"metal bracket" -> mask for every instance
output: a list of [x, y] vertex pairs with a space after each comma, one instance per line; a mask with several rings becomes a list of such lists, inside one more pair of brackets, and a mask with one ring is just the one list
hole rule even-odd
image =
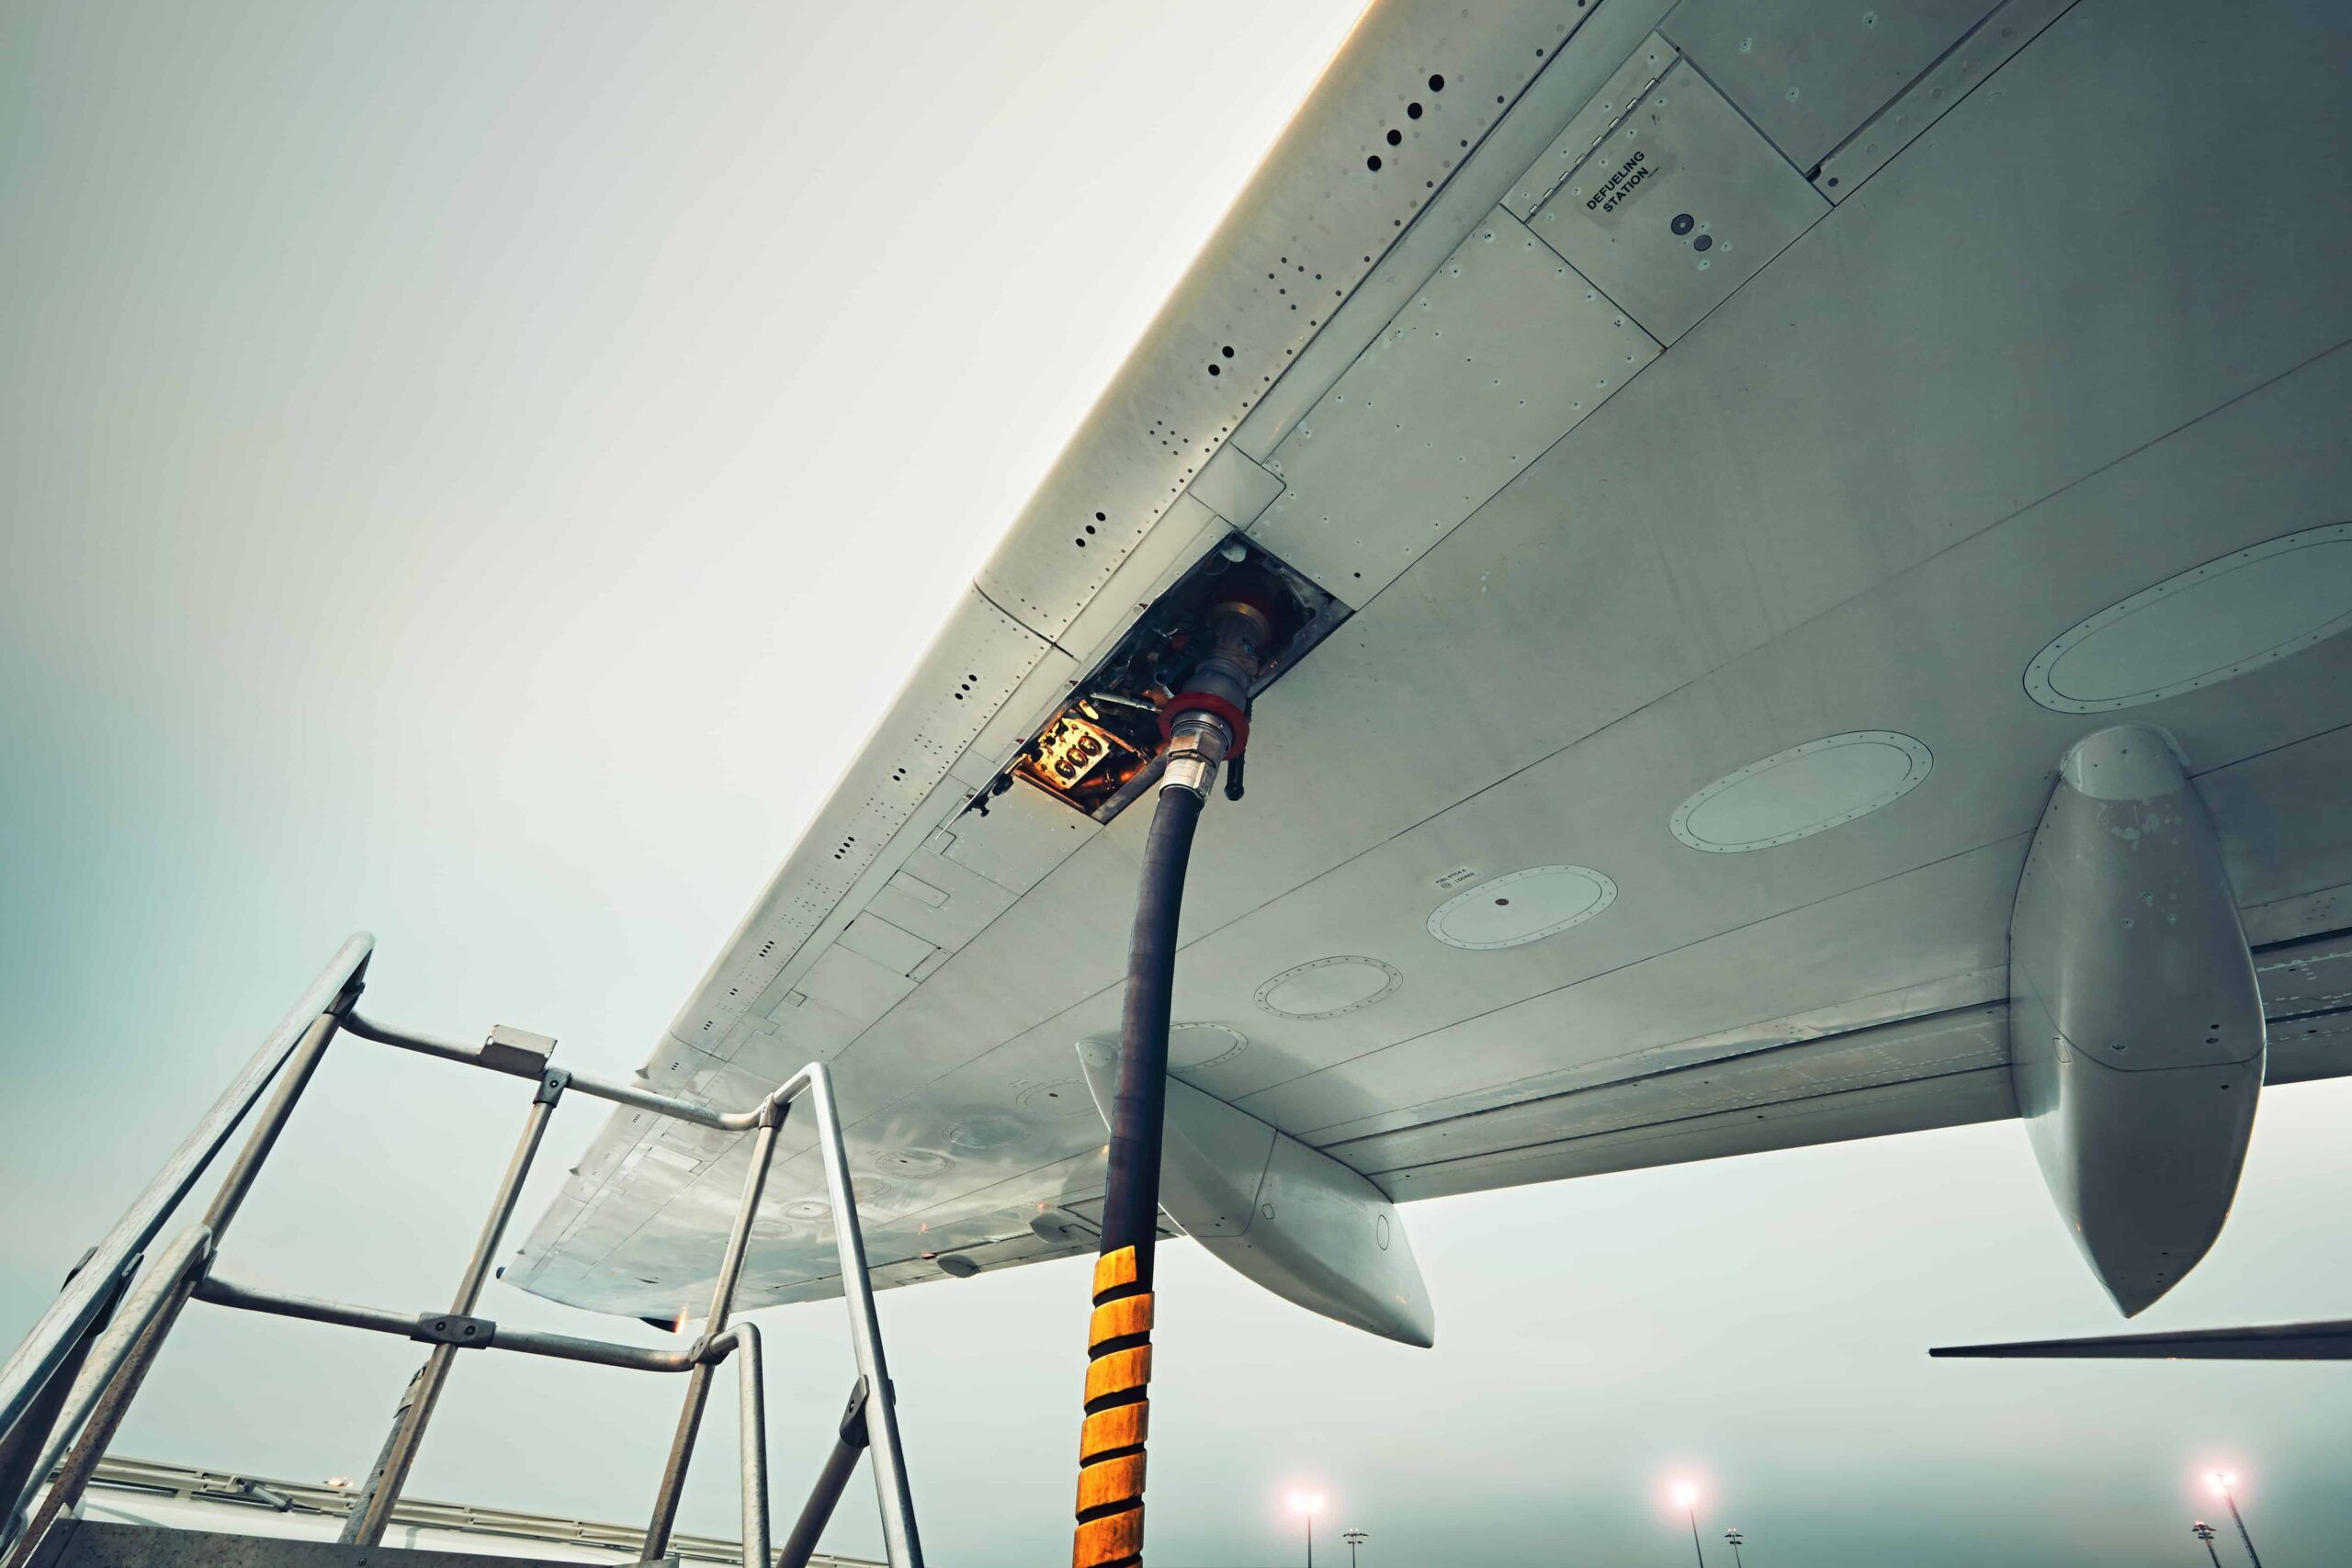
[[854, 1383], [838, 1427], [838, 1435], [842, 1443], [853, 1449], [863, 1450], [868, 1446], [869, 1435], [865, 1416], [869, 1385], [862, 1375]]
[[533, 1103], [552, 1105], [558, 1102], [562, 1093], [571, 1084], [572, 1075], [566, 1069], [548, 1067], [542, 1073], [539, 1089]]
[[291, 1512], [295, 1506], [293, 1499], [253, 1478], [238, 1476], [230, 1478], [231, 1495], [247, 1498], [262, 1503], [280, 1513]]
[[420, 1314], [409, 1337], [421, 1342], [450, 1345], [462, 1348], [489, 1347], [495, 1337], [496, 1326], [494, 1320], [455, 1314]]
[[544, 1072], [557, 1043], [553, 1038], [507, 1026], [500, 1025], [492, 1027], [481, 1051], [481, 1064], [493, 1070], [537, 1077]]

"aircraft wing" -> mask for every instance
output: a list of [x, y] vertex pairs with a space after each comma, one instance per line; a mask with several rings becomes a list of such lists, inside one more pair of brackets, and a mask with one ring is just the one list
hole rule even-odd
[[2352, 1320], [2330, 1320], [2254, 1326], [1938, 1348], [1929, 1350], [1931, 1357], [1969, 1358], [2330, 1360], [2352, 1360]]
[[[2257, 968], [2273, 1083], [2352, 1066], [2352, 850], [2342, 781], [2352, 774], [2352, 295], [2322, 259], [2352, 243], [2352, 212], [2308, 179], [2347, 149], [2344, 13], [2289, 0], [2222, 10], [2181, 0], [1882, 0], [1873, 12], [1724, 0], [1387, 0], [1371, 9], [952, 616], [846, 776], [657, 1043], [643, 1073], [662, 1091], [741, 1107], [813, 1058], [835, 1073], [876, 1282], [899, 1284], [1091, 1250], [1105, 1137], [1076, 1047], [1114, 1037], [1148, 807], [1102, 818], [1008, 773], [1166, 590], [1236, 533], [1330, 597], [1322, 638], [1256, 701], [1246, 799], [1208, 804], [1185, 897], [1171, 1065], [1176, 1077], [1356, 1172], [1393, 1201], [2012, 1116], [2010, 917], [2061, 755], [2121, 711], [2169, 732], [2212, 826]], [[622, 1111], [505, 1273], [550, 1298], [635, 1316], [700, 1314], [748, 1156], [739, 1141]], [[786, 1128], [744, 1280], [748, 1305], [835, 1292], [825, 1189], [805, 1129]]]

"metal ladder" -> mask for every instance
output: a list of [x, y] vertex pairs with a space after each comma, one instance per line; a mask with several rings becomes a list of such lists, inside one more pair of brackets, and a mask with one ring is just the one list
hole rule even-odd
[[[699, 1421], [718, 1364], [738, 1356], [744, 1568], [804, 1568], [863, 1451], [870, 1450], [888, 1559], [893, 1568], [922, 1568], [922, 1560], [838, 1111], [825, 1066], [811, 1063], [752, 1108], [728, 1112], [548, 1064], [554, 1041], [502, 1027], [479, 1046], [381, 1027], [355, 1012], [374, 942], [365, 932], [348, 941], [102, 1241], [87, 1254], [0, 1372], [0, 1568], [27, 1568], [53, 1525], [74, 1507], [180, 1312], [191, 1301], [404, 1337], [432, 1345], [342, 1535], [347, 1544], [378, 1547], [458, 1352], [484, 1348], [687, 1376], [685, 1399], [641, 1550], [648, 1561], [666, 1555]], [[534, 1081], [536, 1089], [519, 1141], [448, 1311], [413, 1313], [274, 1292], [233, 1280], [215, 1267], [221, 1241], [332, 1040], [339, 1033]], [[719, 1131], [752, 1133], [752, 1155], [701, 1339], [676, 1353], [501, 1326], [473, 1311], [552, 1111], [567, 1093], [582, 1093]], [[755, 1326], [729, 1317], [780, 1128], [800, 1100], [812, 1108], [831, 1208], [857, 1377], [829, 1461], [781, 1554], [771, 1550], [760, 1338]], [[266, 1090], [268, 1100], [201, 1219], [153, 1246], [165, 1224]]]

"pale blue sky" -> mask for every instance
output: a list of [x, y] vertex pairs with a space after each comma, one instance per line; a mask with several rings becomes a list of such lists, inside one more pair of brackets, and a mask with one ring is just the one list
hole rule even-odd
[[[505, 1021], [559, 1035], [576, 1066], [633, 1066], [827, 790], [924, 642], [1347, 29], [1350, 5], [74, 5], [0, 0], [0, 1042], [12, 1071], [0, 1112], [0, 1322], [20, 1325], [345, 933], [379, 932], [371, 1010], [453, 1033]], [[1364, 1563], [1679, 1562], [1689, 1547], [1657, 1499], [1671, 1473], [1702, 1476], [1709, 1543], [1737, 1523], [1757, 1565], [2190, 1562], [2199, 1469], [2233, 1462], [2273, 1565], [2331, 1561], [2352, 1529], [2340, 1451], [2352, 1389], [2335, 1368], [1930, 1364], [1929, 1342], [2103, 1330], [2114, 1320], [2049, 1210], [2018, 1129], [2003, 1125], [1418, 1205], [1407, 1213], [1440, 1313], [1440, 1348], [1410, 1352], [1303, 1314], [1182, 1247], [1166, 1259], [1150, 1507], [1159, 1568], [1295, 1561], [1283, 1493], [1310, 1482], [1373, 1540]], [[226, 1252], [238, 1271], [293, 1288], [420, 1308], [447, 1294], [524, 1108], [516, 1087], [356, 1045], [334, 1054]], [[945, 1568], [1008, 1568], [1067, 1551], [1085, 1271], [1073, 1262], [891, 1294], [883, 1303], [926, 1536]], [[193, 1309], [121, 1439], [130, 1453], [309, 1478], [364, 1468], [416, 1348]], [[413, 1480], [417, 1494], [637, 1520], [646, 1506], [677, 1395], [670, 1382], [481, 1357], [462, 1363]], [[2146, 1322], [2180, 1325], [2344, 1314], [2352, 1087], [2334, 1083], [2267, 1100], [2239, 1211], [2211, 1260]], [[768, 1314], [779, 1491], [797, 1494], [849, 1379], [835, 1307]], [[713, 1422], [688, 1522], [733, 1529], [724, 1420]], [[602, 1118], [576, 1106], [558, 1121], [524, 1213], [535, 1213]], [[650, 1337], [493, 1287], [483, 1311], [530, 1325]], [[874, 1548], [862, 1482], [831, 1545]]]

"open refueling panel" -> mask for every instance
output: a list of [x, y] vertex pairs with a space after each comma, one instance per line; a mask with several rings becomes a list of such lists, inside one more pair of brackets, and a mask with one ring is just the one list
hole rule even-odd
[[1349, 615], [1349, 608], [1287, 565], [1237, 534], [1205, 555], [1144, 612], [1136, 623], [973, 805], [978, 809], [1019, 780], [1104, 823], [1148, 790], [1159, 773], [1168, 732], [1162, 716], [1213, 644], [1207, 620], [1213, 608], [1240, 597], [1264, 614], [1269, 628], [1251, 696], [1268, 687]]

